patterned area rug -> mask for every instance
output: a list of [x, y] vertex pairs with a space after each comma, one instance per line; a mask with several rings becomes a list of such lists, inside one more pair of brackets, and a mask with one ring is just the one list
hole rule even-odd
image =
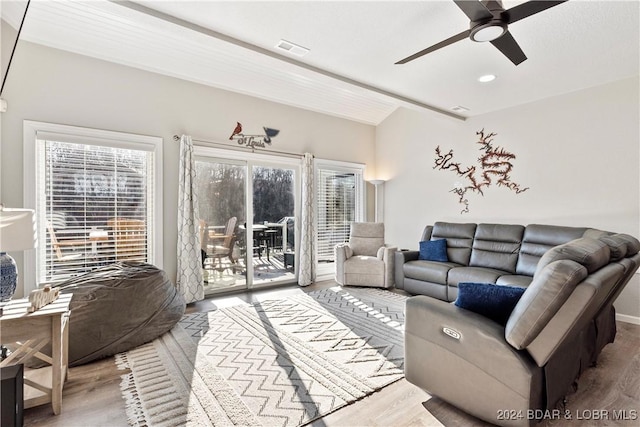
[[403, 355], [404, 297], [387, 291], [359, 288], [346, 290], [337, 287], [249, 305], [240, 305], [208, 312], [186, 315], [173, 330], [153, 342], [115, 357], [119, 367], [131, 369], [131, 373], [123, 376], [122, 388], [130, 424], [134, 426], [239, 425], [294, 426], [305, 424], [366, 396], [403, 377]]

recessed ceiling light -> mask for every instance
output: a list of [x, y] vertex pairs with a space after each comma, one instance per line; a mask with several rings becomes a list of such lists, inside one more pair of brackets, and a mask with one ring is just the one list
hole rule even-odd
[[481, 76], [476, 80], [483, 83], [490, 82], [496, 79], [496, 76], [492, 74], [489, 74]]
[[275, 47], [279, 49], [283, 50], [291, 54], [301, 57], [305, 55], [309, 52], [309, 49], [288, 41], [284, 40], [280, 40]]
[[463, 113], [469, 111], [469, 109], [465, 107], [461, 106], [455, 106], [451, 108], [451, 110], [459, 113]]

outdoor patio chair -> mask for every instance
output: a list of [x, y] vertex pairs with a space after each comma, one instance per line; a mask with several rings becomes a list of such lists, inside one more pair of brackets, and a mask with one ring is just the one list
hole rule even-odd
[[236, 236], [235, 229], [237, 221], [237, 217], [233, 216], [227, 222], [223, 236], [210, 233], [206, 224], [202, 219], [200, 222], [201, 247], [203, 252], [203, 268], [207, 258], [212, 258], [215, 266], [216, 260], [218, 265], [218, 269], [223, 270], [222, 261], [223, 258], [228, 258], [234, 267], [236, 262], [234, 258], [233, 251], [236, 240]]
[[112, 218], [107, 221], [107, 225], [112, 231], [114, 241], [115, 259], [119, 261], [124, 260], [141, 261], [146, 261], [146, 226], [144, 220], [129, 218], [120, 218]]
[[68, 262], [77, 261], [84, 257], [87, 250], [91, 243], [86, 239], [74, 237], [74, 238], [59, 240], [57, 236], [54, 228], [51, 222], [47, 220], [47, 230], [49, 234], [51, 246], [56, 256], [56, 260], [60, 262]]

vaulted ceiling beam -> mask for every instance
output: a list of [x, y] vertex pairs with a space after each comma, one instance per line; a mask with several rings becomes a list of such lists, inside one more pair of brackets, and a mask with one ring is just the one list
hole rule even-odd
[[388, 97], [406, 104], [457, 119], [463, 121], [467, 119], [465, 117], [443, 109], [373, 86], [305, 63], [250, 43], [246, 42], [199, 25], [170, 15], [150, 8], [132, 1], [108, 0], [113, 3], [126, 7], [156, 18], [202, 34], [270, 57], [290, 64], [357, 87]]

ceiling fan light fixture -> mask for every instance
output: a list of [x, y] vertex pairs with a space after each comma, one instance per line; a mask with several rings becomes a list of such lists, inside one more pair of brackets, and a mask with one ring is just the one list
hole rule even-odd
[[476, 26], [471, 30], [470, 37], [473, 41], [478, 42], [485, 42], [492, 41], [502, 36], [507, 30], [507, 25], [501, 22], [497, 22], [493, 21], [488, 23]]
[[547, 0], [543, 1], [535, 0], [516, 2], [520, 4], [505, 10], [502, 0], [453, 0], [454, 4], [470, 19], [468, 29], [411, 55], [395, 63], [398, 64], [405, 64], [437, 50], [463, 40], [470, 39], [475, 42], [489, 42], [516, 66], [528, 59], [513, 36], [508, 30], [508, 25], [549, 9], [563, 3], [568, 0]]

